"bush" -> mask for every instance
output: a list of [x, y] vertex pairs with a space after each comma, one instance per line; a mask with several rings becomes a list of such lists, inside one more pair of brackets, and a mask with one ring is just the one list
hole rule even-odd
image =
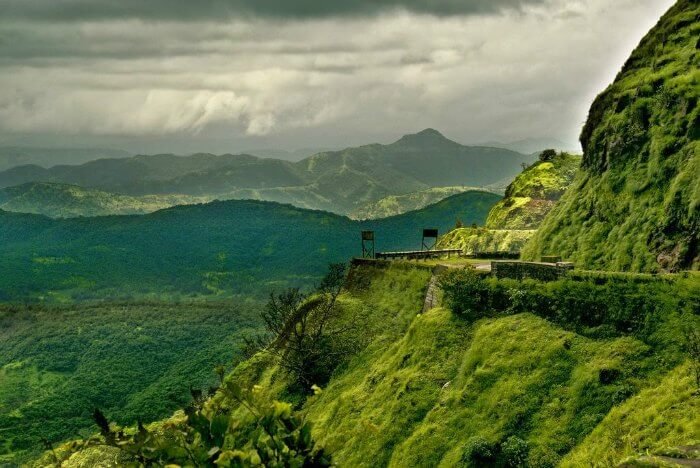
[[496, 460], [497, 448], [483, 437], [478, 436], [470, 438], [465, 446], [462, 457], [462, 461], [468, 466], [484, 466], [493, 465]]
[[589, 278], [566, 278], [555, 281], [545, 282], [529, 279], [522, 280], [487, 278], [473, 270], [452, 270], [445, 274], [441, 281], [446, 305], [458, 314], [473, 319], [489, 315], [503, 313], [511, 314], [527, 312], [535, 314], [590, 337], [605, 338], [632, 334], [644, 340], [652, 337], [659, 326], [670, 315], [679, 313], [693, 316], [699, 302], [693, 298], [698, 289], [681, 279], [670, 281], [665, 279], [640, 281], [634, 277], [607, 278], [604, 282]]
[[561, 457], [556, 452], [549, 448], [545, 447], [535, 447], [530, 452], [528, 458], [528, 466], [532, 468], [555, 468], [560, 463]]
[[91, 447], [114, 447], [120, 451], [119, 456], [125, 466], [233, 466], [238, 467], [267, 466], [271, 467], [296, 466], [332, 467], [331, 456], [316, 444], [311, 435], [311, 427], [299, 414], [295, 413], [290, 403], [266, 400], [259, 392], [244, 390], [235, 383], [222, 381], [221, 388], [211, 390], [210, 396], [219, 391], [229, 401], [238, 403], [243, 412], [238, 413], [215, 402], [207, 407], [207, 395], [199, 391], [192, 391], [193, 401], [184, 411], [186, 417], [178, 422], [171, 420], [159, 428], [150, 430], [140, 423], [134, 428], [125, 430], [110, 422], [99, 409], [94, 409], [93, 418], [101, 433], [86, 440], [71, 443], [72, 450], [60, 455], [49, 446], [46, 459], [51, 465], [59, 466], [74, 453], [87, 450]]
[[550, 162], [554, 160], [557, 155], [557, 154], [556, 150], [552, 149], [546, 149], [540, 153], [539, 160], [545, 162]]
[[443, 274], [439, 283], [448, 306], [456, 313], [468, 319], [473, 320], [484, 316], [489, 307], [490, 295], [490, 289], [481, 275], [471, 268], [456, 270], [450, 270]]
[[529, 448], [527, 442], [515, 436], [511, 436], [506, 441], [501, 444], [501, 451], [505, 466], [514, 468], [518, 468], [527, 466]]

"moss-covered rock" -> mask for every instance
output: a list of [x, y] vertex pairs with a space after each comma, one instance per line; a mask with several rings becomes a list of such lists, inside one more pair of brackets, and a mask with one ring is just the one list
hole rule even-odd
[[648, 34], [632, 54], [612, 85], [595, 99], [581, 135], [584, 152], [582, 167], [571, 188], [547, 217], [536, 235], [523, 251], [524, 259], [535, 259], [544, 254], [557, 253], [587, 268], [648, 272], [700, 268], [700, 251], [698, 245], [700, 225], [700, 110], [697, 105], [700, 92], [700, 56], [698, 44], [700, 29], [700, 4], [693, 0], [679, 0]]

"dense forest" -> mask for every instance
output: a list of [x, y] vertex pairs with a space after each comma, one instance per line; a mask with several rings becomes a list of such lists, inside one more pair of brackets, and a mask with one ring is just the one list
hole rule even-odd
[[473, 191], [456, 195], [424, 209], [381, 220], [358, 222], [326, 212], [305, 210], [286, 205], [255, 201], [231, 201], [176, 207], [143, 216], [116, 216], [54, 220], [40, 216], [0, 212], [0, 253], [4, 257], [0, 267], [0, 300], [60, 301], [74, 299], [182, 298], [200, 296], [266, 295], [269, 289], [287, 286], [308, 286], [317, 281], [326, 265], [361, 254], [360, 233], [361, 229], [375, 229], [377, 238], [376, 250], [420, 249], [422, 227], [438, 228], [441, 233], [453, 228], [456, 222], [483, 224], [490, 209], [501, 197], [492, 193]]

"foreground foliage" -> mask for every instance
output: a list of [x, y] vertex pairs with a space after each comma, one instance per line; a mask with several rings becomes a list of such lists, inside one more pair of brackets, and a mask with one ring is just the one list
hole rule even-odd
[[202, 392], [193, 392], [193, 400], [184, 411], [184, 415], [148, 429], [141, 422], [134, 428], [123, 429], [110, 423], [97, 408], [92, 415], [101, 433], [84, 441], [69, 443], [56, 450], [50, 449], [38, 464], [49, 463], [55, 465], [79, 463], [80, 456], [90, 448], [96, 448], [104, 454], [112, 454], [120, 466], [163, 466], [167, 465], [192, 466], [247, 467], [263, 466], [272, 468], [283, 467], [331, 467], [331, 457], [316, 446], [312, 438], [310, 425], [294, 412], [290, 404], [277, 401], [268, 402], [259, 397], [259, 392], [243, 390], [231, 381], [223, 382], [221, 387], [212, 391], [217, 392], [245, 408], [245, 412], [232, 416], [229, 409], [222, 407], [205, 406], [206, 400]]

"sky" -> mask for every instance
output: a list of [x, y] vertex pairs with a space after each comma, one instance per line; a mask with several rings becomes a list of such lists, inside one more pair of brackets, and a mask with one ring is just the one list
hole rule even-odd
[[395, 140], [402, 135], [431, 127], [462, 143], [504, 142], [532, 138], [560, 139], [569, 148], [577, 148], [578, 135], [594, 96], [610, 82], [641, 38], [674, 2], [667, 0], [197, 0], [0, 0], [0, 145], [80, 147], [91, 146], [122, 148], [134, 152], [235, 152], [252, 148], [326, 148]]

